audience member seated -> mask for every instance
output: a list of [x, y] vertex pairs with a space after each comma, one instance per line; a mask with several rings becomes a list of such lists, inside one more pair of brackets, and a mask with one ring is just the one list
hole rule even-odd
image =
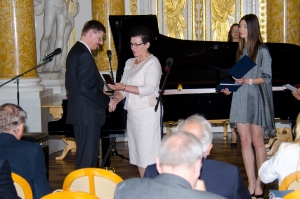
[[0, 198], [3, 199], [17, 199], [18, 197], [11, 175], [11, 172], [9, 164], [5, 159], [0, 158]]
[[[192, 134], [196, 136], [200, 141], [202, 145], [204, 154], [203, 153], [201, 176], [198, 178], [203, 180], [205, 184], [207, 191], [220, 195], [226, 198], [235, 199], [244, 199], [251, 198], [248, 189], [245, 184], [241, 176], [239, 169], [235, 166], [215, 160], [206, 159], [208, 155], [209, 155], [213, 145], [212, 144], [213, 135], [211, 125], [206, 119], [198, 115], [194, 115], [180, 122], [177, 128], [177, 131], [184, 131]], [[145, 173], [144, 178], [155, 178], [158, 174], [155, 164], [147, 167]]]
[[300, 115], [299, 113], [297, 118], [296, 125], [296, 135], [294, 141], [295, 142], [282, 142], [277, 152], [268, 160], [263, 163], [259, 170], [259, 176], [262, 182], [265, 183], [270, 183], [277, 179], [278, 179], [278, 184], [280, 185], [283, 179], [288, 175], [292, 173], [300, 170], [300, 119]]
[[118, 184], [115, 194], [115, 199], [143, 198], [144, 199], [171, 199], [194, 198], [218, 199], [223, 197], [217, 195], [206, 191], [203, 181], [198, 179], [201, 167], [201, 161], [203, 153], [201, 143], [194, 135], [180, 131], [164, 137], [161, 144], [158, 157], [156, 158], [157, 168], [160, 174], [153, 179], [145, 178], [135, 178], [126, 180]]
[[20, 139], [22, 136], [25, 124], [25, 121], [27, 116], [25, 111], [20, 107], [16, 105], [12, 104], [4, 104], [0, 106], [0, 157], [7, 159], [10, 165], [11, 171], [25, 178], [32, 188], [33, 194], [33, 199], [39, 199], [52, 191], [46, 176], [47, 169], [46, 168], [45, 161], [43, 153], [41, 146], [35, 143], [21, 140]]

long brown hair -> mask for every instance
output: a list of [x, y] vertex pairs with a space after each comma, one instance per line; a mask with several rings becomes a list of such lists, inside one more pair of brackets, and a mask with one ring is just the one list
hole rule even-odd
[[249, 14], [244, 16], [240, 19], [239, 25], [242, 20], [243, 20], [246, 22], [247, 26], [247, 42], [246, 44], [245, 39], [240, 37], [239, 44], [237, 52], [237, 61], [243, 54], [243, 50], [244, 46], [246, 46], [248, 51], [248, 55], [255, 63], [258, 50], [258, 49], [260, 45], [264, 45], [261, 35], [259, 22], [257, 16], [253, 14]]

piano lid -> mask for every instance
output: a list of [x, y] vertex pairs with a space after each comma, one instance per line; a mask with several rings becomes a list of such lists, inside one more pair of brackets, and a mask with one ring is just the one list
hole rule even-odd
[[[208, 64], [216, 66], [225, 69], [229, 69], [235, 62], [235, 57], [238, 43], [232, 42], [197, 41], [176, 39], [159, 34], [156, 15], [123, 15], [113, 16], [109, 16], [110, 25], [118, 57], [118, 62], [117, 81], [120, 81], [124, 68], [126, 60], [134, 56], [128, 43], [130, 40], [129, 33], [132, 28], [139, 26], [145, 26], [151, 29], [154, 34], [154, 40], [148, 50], [158, 58], [164, 71], [166, 60], [170, 57], [174, 58], [174, 63], [171, 68], [171, 71], [166, 84], [166, 89], [176, 89], [178, 84], [182, 85], [184, 89], [191, 88], [214, 88], [221, 81], [227, 80], [232, 81], [232, 79], [225, 74], [223, 74], [208, 66]], [[299, 84], [300, 64], [299, 59], [300, 51], [300, 47], [292, 44], [276, 43], [266, 43], [270, 51], [272, 58], [273, 86], [281, 86], [288, 83], [295, 84]], [[164, 73], [161, 79], [161, 84], [166, 74]]]

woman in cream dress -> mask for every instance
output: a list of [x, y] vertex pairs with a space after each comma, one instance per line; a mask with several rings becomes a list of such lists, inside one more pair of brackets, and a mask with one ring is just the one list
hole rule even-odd
[[114, 85], [109, 84], [109, 87], [113, 90], [117, 91], [114, 95], [114, 99], [117, 103], [126, 98], [125, 106], [124, 107], [127, 111], [127, 132], [130, 163], [138, 166], [140, 176], [143, 177], [146, 167], [151, 164], [155, 164], [155, 159], [158, 153], [161, 140], [160, 131], [160, 108], [155, 112], [154, 108], [157, 102], [156, 98], [159, 94], [159, 85], [162, 72], [159, 60], [147, 51], [150, 46], [150, 42], [152, 38], [152, 32], [150, 29], [141, 26], [133, 29], [130, 33], [130, 44], [134, 57], [127, 60], [121, 82]]

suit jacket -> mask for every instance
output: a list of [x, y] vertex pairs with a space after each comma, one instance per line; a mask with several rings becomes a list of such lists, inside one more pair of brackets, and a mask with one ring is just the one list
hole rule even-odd
[[[205, 182], [206, 190], [213, 193], [217, 194], [229, 199], [244, 199], [251, 198], [248, 189], [245, 184], [241, 176], [239, 169], [235, 166], [229, 164], [214, 160], [202, 159], [202, 166], [201, 173], [199, 179], [201, 179]], [[146, 178], [153, 178], [159, 174], [156, 168], [156, 163], [147, 167], [144, 176]]]
[[209, 199], [222, 199], [223, 197], [217, 195], [212, 193], [208, 192], [193, 190], [189, 182], [182, 178], [178, 176], [171, 174], [161, 174], [153, 179], [141, 178], [134, 178], [126, 180], [118, 184], [116, 189], [114, 199], [130, 199], [134, 198], [145, 199], [190, 199], [194, 198]]
[[5, 159], [0, 158], [0, 198], [3, 199], [17, 199], [18, 197], [11, 175], [11, 172], [9, 164]]
[[69, 124], [77, 125], [100, 126], [104, 125], [105, 119], [105, 110], [108, 106], [110, 99], [107, 95], [103, 93], [104, 82], [98, 70], [95, 62], [88, 48], [81, 42], [77, 42], [72, 48], [68, 54], [66, 62], [66, 67], [65, 82], [66, 88], [68, 92], [68, 112], [66, 122]]
[[260, 178], [262, 182], [266, 183], [270, 183], [277, 179], [278, 179], [278, 185], [280, 185], [283, 179], [288, 175], [292, 173], [300, 170], [299, 162], [299, 158], [300, 144], [298, 143], [291, 143], [283, 142], [280, 146], [278, 151], [268, 160], [264, 162], [260, 168], [258, 173]]
[[32, 190], [34, 199], [39, 199], [45, 195], [51, 193], [52, 191], [46, 176], [47, 169], [46, 168], [45, 161], [43, 153], [41, 146], [35, 143], [21, 140], [17, 140], [16, 137], [8, 133], [0, 133], [0, 157], [6, 159], [9, 163], [11, 171], [25, 178], [30, 185]]

